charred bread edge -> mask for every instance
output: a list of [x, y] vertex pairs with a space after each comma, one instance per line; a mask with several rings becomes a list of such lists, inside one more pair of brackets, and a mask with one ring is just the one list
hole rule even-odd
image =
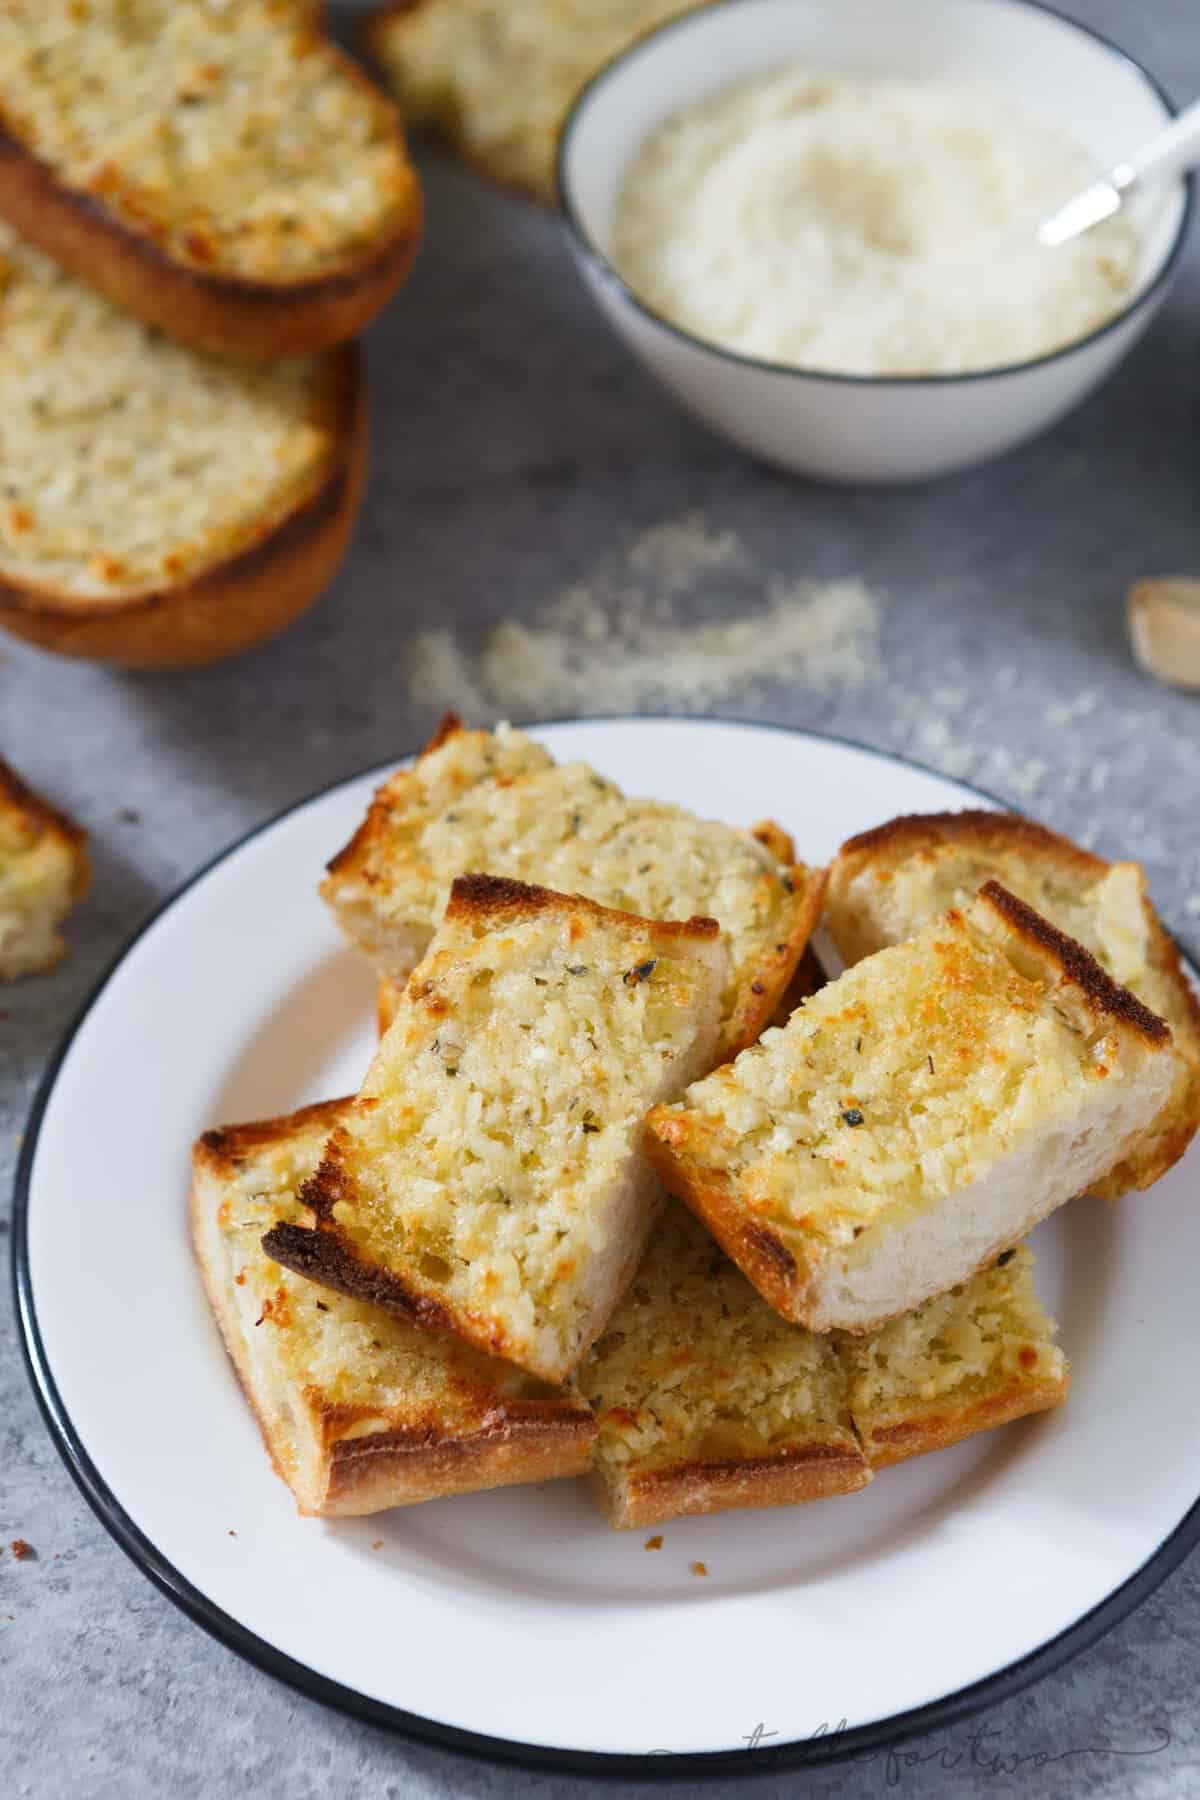
[[[327, 1489], [316, 1511], [328, 1516], [369, 1497], [372, 1510], [403, 1503], [413, 1492], [439, 1480], [451, 1482], [472, 1466], [481, 1474], [481, 1485], [503, 1468], [507, 1478], [535, 1480], [561, 1474], [564, 1454], [574, 1447], [577, 1474], [589, 1468], [596, 1429], [594, 1416], [581, 1398], [566, 1412], [562, 1397], [549, 1406], [536, 1400], [498, 1399], [476, 1430], [461, 1438], [443, 1438], [431, 1427], [400, 1427], [327, 1443]], [[197, 1141], [192, 1155], [196, 1172], [224, 1182], [240, 1173], [240, 1158], [322, 1122], [334, 1127], [351, 1101], [343, 1099], [311, 1105], [287, 1116], [206, 1131]], [[255, 1401], [250, 1361], [241, 1329], [229, 1306], [220, 1270], [211, 1266], [204, 1244], [211, 1225], [206, 1210], [215, 1197], [194, 1184], [191, 1202], [193, 1240], [207, 1295], [275, 1471], [287, 1480], [273, 1449], [267, 1424]], [[324, 1422], [336, 1420], [339, 1410], [332, 1405], [319, 1408]], [[302, 1232], [305, 1227], [276, 1227]]]
[[859, 1491], [872, 1480], [872, 1470], [861, 1448], [849, 1438], [845, 1443], [828, 1442], [794, 1447], [741, 1460], [689, 1461], [641, 1472], [618, 1473], [598, 1470], [595, 1478], [606, 1513], [615, 1527], [630, 1528], [664, 1522], [674, 1517], [725, 1509], [732, 1504], [747, 1506], [793, 1504]]
[[674, 1116], [669, 1106], [650, 1110], [643, 1136], [643, 1148], [665, 1187], [692, 1211], [767, 1302], [785, 1318], [799, 1325], [808, 1285], [821, 1257], [818, 1245], [813, 1247], [813, 1257], [801, 1266], [791, 1248], [761, 1222], [748, 1220], [729, 1175], [706, 1166], [691, 1150], [679, 1150], [672, 1141]]
[[1081, 989], [1090, 1010], [1126, 1026], [1159, 1049], [1171, 1044], [1171, 1032], [1166, 1023], [1111, 977], [1083, 946], [1061, 931], [995, 880], [989, 880], [979, 889], [979, 897], [1019, 936], [1059, 966], [1065, 978]]
[[1069, 1371], [1065, 1370], [1060, 1378], [1036, 1380], [1012, 1379], [1002, 1390], [978, 1400], [955, 1403], [952, 1399], [931, 1411], [872, 1429], [855, 1416], [855, 1426], [871, 1468], [876, 1470], [951, 1446], [971, 1436], [1028, 1415], [1053, 1408], [1066, 1400], [1069, 1389]]
[[358, 347], [350, 344], [338, 352], [331, 407], [336, 421], [334, 455], [312, 489], [264, 535], [178, 584], [110, 598], [77, 596], [16, 582], [0, 573], [0, 624], [21, 638], [62, 654], [107, 661], [135, 669], [197, 666], [246, 649], [276, 635], [315, 602], [333, 577], [347, 547], [365, 487], [368, 438], [367, 396]]

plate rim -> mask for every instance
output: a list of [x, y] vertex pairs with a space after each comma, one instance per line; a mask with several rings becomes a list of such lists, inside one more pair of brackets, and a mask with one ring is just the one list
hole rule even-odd
[[[1200, 1542], [1200, 1495], [1171, 1531], [1127, 1579], [1051, 1639], [993, 1673], [924, 1704], [857, 1727], [746, 1749], [672, 1753], [598, 1751], [541, 1745], [476, 1732], [407, 1711], [319, 1673], [260, 1637], [191, 1583], [142, 1531], [98, 1471], [60, 1395], [40, 1331], [32, 1288], [28, 1236], [30, 1189], [41, 1127], [63, 1063], [85, 1022], [128, 957], [155, 923], [208, 875], [264, 833], [307, 806], [421, 752], [407, 749], [338, 778], [290, 802], [218, 850], [161, 901], [120, 946], [77, 1007], [44, 1069], [28, 1114], [13, 1183], [10, 1271], [18, 1341], [37, 1405], [55, 1448], [98, 1521], [133, 1563], [182, 1613], [223, 1646], [286, 1686], [351, 1718], [442, 1749], [532, 1770], [552, 1769], [604, 1778], [678, 1779], [738, 1774], [759, 1775], [869, 1757], [930, 1730], [953, 1725], [1022, 1691], [1090, 1647], [1141, 1605]], [[946, 781], [1006, 812], [1023, 812], [977, 784], [950, 776], [900, 752], [884, 749], [847, 735], [738, 716], [616, 712], [533, 720], [519, 727], [534, 732], [555, 726], [602, 724], [682, 724], [759, 730], [853, 749]], [[1200, 960], [1187, 941], [1174, 937], [1193, 976], [1200, 981]]]

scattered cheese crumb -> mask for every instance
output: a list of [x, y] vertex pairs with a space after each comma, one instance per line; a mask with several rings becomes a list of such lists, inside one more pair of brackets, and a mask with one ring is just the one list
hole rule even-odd
[[[712, 531], [700, 515], [690, 514], [654, 526], [608, 557], [583, 581], [569, 587], [522, 619], [507, 618], [491, 632], [476, 656], [467, 654], [448, 631], [426, 631], [415, 639], [407, 671], [413, 698], [478, 720], [499, 715], [515, 719], [663, 706], [699, 707], [744, 692], [760, 679], [819, 688], [855, 689], [879, 679], [880, 598], [853, 576], [825, 582], [767, 579], [734, 533]], [[690, 618], [682, 624], [676, 604], [685, 597]]]
[[650, 1551], [654, 1551], [661, 1548], [664, 1540], [661, 1534], [655, 1534], [647, 1539], [644, 1546], [645, 1550]]
[[691, 1572], [694, 1576], [703, 1577], [707, 1577], [709, 1573], [707, 1566], [703, 1561], [693, 1561], [690, 1565]]

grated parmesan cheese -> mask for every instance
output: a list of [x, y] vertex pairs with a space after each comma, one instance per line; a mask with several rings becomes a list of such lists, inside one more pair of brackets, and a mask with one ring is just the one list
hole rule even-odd
[[755, 77], [679, 111], [648, 137], [628, 172], [616, 223], [614, 261], [625, 280], [650, 308], [696, 335], [757, 358], [809, 369], [866, 375], [957, 373], [1018, 363], [1085, 336], [1116, 312], [1135, 281], [1137, 238], [1121, 216], [1053, 252], [1038, 247], [1033, 225], [1094, 176], [1091, 160], [1074, 141], [980, 89], [960, 85], [820, 75], [793, 67]]
[[[651, 527], [608, 556], [585, 578], [535, 608], [527, 619], [505, 618], [472, 657], [449, 631], [426, 631], [415, 637], [406, 669], [413, 700], [477, 719], [493, 716], [522, 719], [601, 710], [634, 711], [648, 707], [699, 707], [735, 696], [763, 679], [818, 688], [856, 689], [878, 680], [881, 600], [854, 576], [826, 582], [764, 578], [742, 541], [732, 532], [714, 530], [693, 512]], [[720, 605], [720, 615], [709, 619], [696, 616], [707, 604]]]

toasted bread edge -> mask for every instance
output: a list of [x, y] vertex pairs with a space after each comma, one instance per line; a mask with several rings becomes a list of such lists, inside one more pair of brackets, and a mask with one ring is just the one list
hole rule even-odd
[[111, 598], [85, 598], [16, 581], [0, 572], [0, 624], [14, 635], [58, 654], [136, 669], [165, 669], [201, 666], [241, 652], [274, 637], [312, 606], [330, 583], [348, 547], [365, 489], [368, 445], [367, 397], [357, 345], [338, 350], [332, 397], [336, 449], [317, 485], [262, 537], [177, 585]]

